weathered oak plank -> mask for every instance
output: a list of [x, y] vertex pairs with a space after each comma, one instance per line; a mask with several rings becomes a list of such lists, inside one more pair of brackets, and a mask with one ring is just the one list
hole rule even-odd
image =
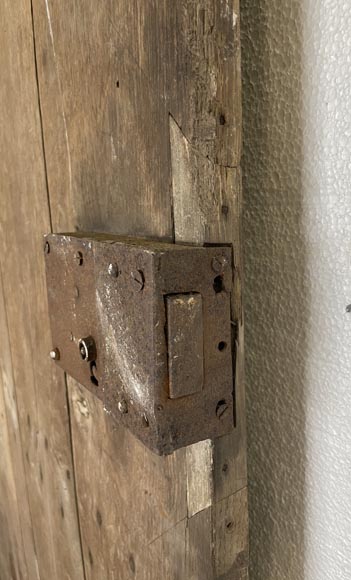
[[214, 510], [216, 536], [215, 547], [215, 561], [216, 577], [222, 580], [245, 580], [248, 576], [248, 521], [247, 488], [243, 489], [216, 503]]
[[0, 375], [0, 447], [1, 451], [0, 474], [0, 535], [1, 539], [0, 558], [0, 578], [8, 578], [39, 579], [38, 573], [33, 534], [24, 471], [21, 441], [18, 421], [16, 395], [13, 381], [11, 356], [6, 313], [3, 294], [2, 279], [0, 274], [0, 318], [1, 340]]
[[[175, 233], [176, 240], [203, 243], [228, 242], [233, 243], [235, 272], [232, 316], [234, 336], [233, 349], [236, 353], [236, 378], [235, 382], [236, 410], [236, 428], [233, 433], [215, 440], [213, 444], [212, 459], [205, 458], [201, 469], [198, 463], [203, 454], [204, 441], [188, 449], [188, 464], [197, 463], [197, 469], [202, 475], [192, 487], [190, 497], [201, 498], [204, 485], [214, 491], [209, 505], [238, 492], [238, 498], [244, 498], [242, 490], [247, 484], [246, 458], [245, 411], [245, 397], [243, 379], [243, 324], [241, 308], [241, 259], [240, 236], [241, 188], [240, 169], [223, 167], [202, 156], [189, 142], [173, 119], [170, 118], [171, 149], [172, 155]], [[240, 519], [233, 522], [233, 533], [239, 541], [241, 547], [243, 542], [247, 552], [248, 546], [248, 532], [247, 503], [242, 499]], [[214, 523], [215, 544], [218, 540], [217, 527]], [[232, 554], [233, 563], [239, 554]], [[213, 478], [212, 485], [207, 482]]]
[[173, 578], [174, 569], [179, 566], [179, 579], [184, 578], [180, 572], [185, 565], [185, 531], [187, 511], [186, 498], [185, 449], [168, 457], [158, 457], [138, 441], [124, 428], [116, 425], [105, 412], [99, 400], [73, 380], [69, 378], [71, 409], [75, 451], [75, 464], [83, 542], [87, 567], [87, 578], [130, 578], [134, 573], [137, 578]]
[[[206, 441], [166, 458], [155, 458], [127, 433], [112, 423], [100, 404], [71, 380], [69, 388], [80, 520], [87, 577], [147, 578], [209, 580], [222, 574], [218, 559], [226, 545], [218, 532], [217, 506], [235, 503], [234, 548], [226, 552], [225, 568], [245, 577], [247, 544], [246, 458], [242, 336], [240, 220], [241, 205], [240, 160], [241, 121], [240, 68], [238, 0], [144, 0], [119, 0], [107, 3], [40, 0], [33, 0], [37, 60], [52, 221], [55, 232], [79, 229], [148, 236], [200, 243], [226, 241], [235, 244], [235, 289], [232, 309], [234, 349], [236, 353], [236, 431], [211, 445]], [[141, 502], [143, 488], [148, 491]]]
[[[83, 573], [72, 472], [72, 464], [65, 385], [63, 375], [55, 370], [48, 357], [50, 342], [43, 259], [42, 235], [51, 228], [48, 204], [37, 89], [31, 9], [30, 1], [4, 0], [0, 8], [0, 66], [2, 73], [0, 88], [0, 165], [1, 185], [0, 208], [0, 234], [1, 264], [9, 343], [7, 352], [2, 351], [3, 369], [14, 380], [18, 413], [18, 423], [10, 433], [10, 445], [14, 445], [14, 436], [21, 439], [24, 462], [25, 481], [18, 481], [23, 475], [19, 449], [11, 456], [19, 506], [25, 507], [20, 520], [29, 578], [82, 580]], [[1, 327], [1, 344], [7, 340], [5, 327]], [[25, 486], [28, 494], [29, 508], [25, 505]], [[15, 530], [16, 516], [14, 512], [13, 525]], [[29, 516], [32, 528], [29, 533]], [[16, 578], [13, 572], [9, 578]]]

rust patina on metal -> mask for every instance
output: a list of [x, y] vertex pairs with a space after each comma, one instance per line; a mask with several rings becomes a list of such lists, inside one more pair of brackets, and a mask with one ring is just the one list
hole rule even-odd
[[146, 445], [159, 454], [168, 454], [176, 449], [204, 439], [217, 437], [232, 431], [234, 424], [232, 349], [230, 297], [233, 279], [231, 246], [200, 247], [89, 233], [47, 234], [44, 243], [53, 352], [58, 354], [52, 359], [68, 373], [103, 401], [105, 410], [126, 427]]

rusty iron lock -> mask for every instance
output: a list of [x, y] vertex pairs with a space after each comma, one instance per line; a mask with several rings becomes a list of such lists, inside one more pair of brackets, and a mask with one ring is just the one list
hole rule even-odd
[[44, 243], [48, 298], [53, 346], [50, 355], [59, 366], [103, 401], [105, 410], [126, 427], [148, 447], [159, 454], [168, 454], [181, 447], [206, 439], [224, 435], [234, 428], [231, 312], [230, 305], [233, 277], [231, 245], [198, 247], [91, 233], [69, 234], [47, 234]]

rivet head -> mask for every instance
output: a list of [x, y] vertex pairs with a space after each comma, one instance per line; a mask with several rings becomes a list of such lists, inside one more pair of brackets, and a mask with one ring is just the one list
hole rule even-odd
[[119, 274], [119, 272], [117, 264], [113, 263], [110, 263], [108, 267], [108, 272], [111, 277], [117, 278]]
[[60, 353], [58, 348], [55, 348], [50, 351], [50, 358], [53, 360], [59, 360], [60, 358]]
[[142, 291], [144, 287], [145, 283], [145, 278], [144, 274], [142, 270], [136, 270], [132, 272], [131, 277], [134, 290], [138, 292]]
[[215, 256], [212, 260], [212, 261], [211, 265], [214, 272], [218, 273], [222, 273], [226, 269], [228, 265], [228, 261], [226, 257], [224, 256]]
[[128, 406], [126, 401], [124, 400], [122, 400], [118, 402], [118, 409], [121, 414], [127, 414], [128, 412]]
[[83, 256], [82, 252], [78, 251], [75, 254], [74, 259], [77, 265], [82, 265], [83, 261]]

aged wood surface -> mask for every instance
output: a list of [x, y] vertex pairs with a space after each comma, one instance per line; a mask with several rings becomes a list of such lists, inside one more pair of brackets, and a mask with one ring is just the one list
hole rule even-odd
[[[78, 529], [65, 386], [63, 374], [56, 372], [48, 357], [50, 344], [43, 262], [42, 234], [50, 228], [50, 222], [42, 145], [35, 66], [31, 10], [30, 3], [17, 0], [5, 0], [1, 2], [0, 67], [3, 75], [0, 87], [0, 166], [1, 184], [0, 207], [0, 257], [8, 330], [8, 344], [5, 325], [1, 325], [2, 364], [4, 397], [8, 402], [8, 422], [12, 451], [13, 480], [16, 487], [10, 492], [17, 495], [18, 514], [15, 509], [7, 521], [13, 522], [9, 528], [15, 530], [18, 519], [23, 535], [24, 551], [12, 543], [8, 547], [8, 558], [26, 559], [26, 569], [20, 569], [20, 562], [12, 564], [10, 577], [0, 569], [1, 580], [9, 580], [22, 578], [61, 579], [82, 580], [82, 560]], [[8, 381], [14, 380], [15, 399], [7, 397]], [[22, 455], [15, 449], [14, 430], [17, 442], [21, 441]], [[0, 472], [8, 473], [1, 454]], [[6, 523], [0, 533], [6, 535]], [[29, 519], [32, 529], [28, 532]], [[0, 541], [0, 553], [4, 549]]]
[[126, 430], [113, 424], [101, 405], [100, 401], [69, 378], [71, 409], [71, 414], [74, 427], [75, 464], [78, 490], [80, 516], [87, 578], [109, 578], [114, 579], [135, 577], [139, 579], [152, 580], [158, 578], [185, 578], [185, 551], [187, 510], [186, 493], [185, 448], [166, 458], [155, 455], [139, 442]]
[[0, 481], [0, 536], [1, 540], [0, 559], [0, 578], [29, 578], [38, 579], [37, 558], [36, 558], [30, 513], [25, 479], [17, 409], [16, 395], [13, 378], [11, 355], [1, 275], [0, 276], [0, 318], [1, 340], [0, 375], [0, 440], [1, 458]]
[[[4, 217], [1, 234], [5, 293], [14, 373], [28, 493], [40, 578], [175, 580], [242, 580], [247, 577], [247, 521], [245, 425], [242, 341], [240, 219], [241, 204], [240, 151], [241, 130], [240, 87], [239, 0], [110, 0], [106, 2], [33, 0], [33, 37], [29, 28], [31, 7], [19, 10], [19, 0], [5, 0], [2, 8], [10, 22], [0, 60], [7, 72], [6, 89], [0, 88], [1, 106], [8, 108], [15, 122], [8, 144], [1, 135], [1, 172], [12, 175], [0, 207]], [[235, 266], [235, 289], [232, 308], [233, 344], [236, 351], [236, 428], [233, 434], [212, 442], [204, 441], [165, 458], [157, 457], [109, 418], [99, 401], [69, 378], [67, 409], [64, 379], [45, 355], [50, 348], [40, 242], [41, 234], [50, 229], [50, 219], [54, 231], [87, 230], [147, 236], [202, 244], [227, 241], [234, 244]], [[21, 39], [23, 51], [9, 53], [15, 34]], [[71, 462], [69, 421], [72, 435], [74, 471]], [[10, 166], [14, 159], [20, 159], [19, 172]], [[78, 532], [74, 487], [77, 493], [79, 520]], [[39, 96], [36, 92], [34, 57], [37, 69]], [[43, 130], [43, 151], [40, 139], [40, 116]], [[81, 561], [80, 538], [84, 565]]]

